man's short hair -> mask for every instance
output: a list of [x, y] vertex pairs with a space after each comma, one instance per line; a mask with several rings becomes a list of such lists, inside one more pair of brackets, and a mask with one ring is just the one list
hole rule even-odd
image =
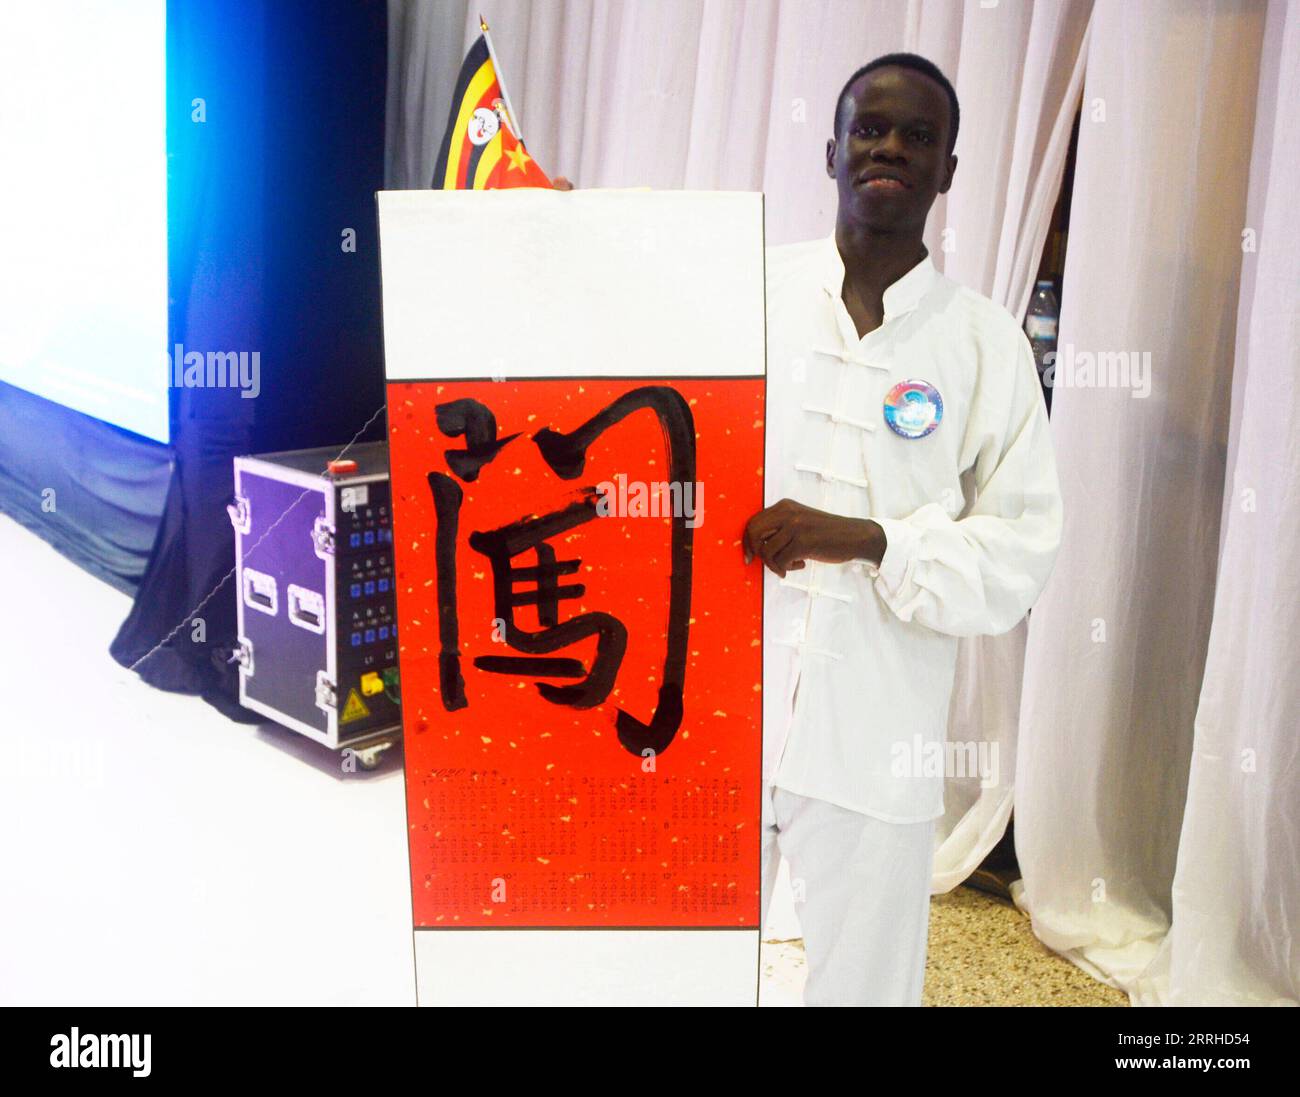
[[900, 67], [921, 73], [936, 82], [946, 92], [950, 110], [950, 130], [947, 153], [951, 155], [955, 146], [960, 120], [959, 102], [953, 86], [940, 69], [930, 61], [916, 54], [901, 52], [884, 55], [875, 59], [858, 69], [845, 83], [836, 101], [833, 132], [838, 138], [842, 108], [850, 88], [863, 75], [883, 67]]

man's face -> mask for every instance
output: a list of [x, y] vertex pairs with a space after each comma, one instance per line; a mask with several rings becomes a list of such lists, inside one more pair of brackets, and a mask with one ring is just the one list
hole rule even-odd
[[837, 181], [840, 221], [859, 224], [878, 232], [921, 231], [936, 196], [949, 190], [958, 158], [947, 155], [950, 121], [948, 98], [942, 87], [923, 74], [909, 69], [888, 66], [867, 73], [852, 84], [840, 110], [837, 134], [827, 144], [827, 173]]

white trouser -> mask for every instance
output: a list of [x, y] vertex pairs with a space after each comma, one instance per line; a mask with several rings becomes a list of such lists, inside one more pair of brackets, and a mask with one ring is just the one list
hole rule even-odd
[[804, 999], [806, 1006], [921, 1005], [928, 929], [934, 822], [894, 824], [768, 785], [763, 794], [763, 855], [762, 912], [766, 919], [781, 856], [787, 860], [809, 967]]

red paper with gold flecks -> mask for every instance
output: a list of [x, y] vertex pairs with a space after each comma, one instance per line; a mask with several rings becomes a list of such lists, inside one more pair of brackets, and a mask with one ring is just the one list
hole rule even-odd
[[[420, 927], [757, 927], [759, 918], [762, 570], [742, 564], [741, 535], [746, 520], [762, 507], [763, 381], [747, 379], [468, 381], [391, 383], [388, 387], [406, 773], [415, 926]], [[618, 708], [648, 722], [659, 699], [668, 625], [671, 518], [611, 514], [583, 523], [550, 541], [558, 558], [581, 561], [561, 582], [582, 584], [582, 596], [559, 603], [560, 621], [587, 612], [609, 613], [625, 624], [629, 638], [613, 690], [605, 701], [587, 710], [558, 705], [539, 695], [536, 677], [486, 672], [475, 667], [475, 657], [510, 655], [494, 607], [492, 563], [469, 544], [469, 535], [563, 508], [601, 482], [652, 485], [669, 480], [665, 436], [653, 410], [637, 410], [599, 436], [589, 447], [580, 479], [557, 477], [532, 439], [541, 428], [570, 433], [621, 396], [649, 384], [669, 385], [685, 398], [694, 419], [698, 492], [682, 722], [672, 742], [649, 762], [619, 743], [614, 722]], [[438, 574], [434, 548], [438, 525], [428, 474], [452, 474], [445, 451], [464, 449], [467, 440], [440, 432], [434, 409], [459, 399], [475, 399], [493, 411], [499, 439], [517, 433], [463, 490], [456, 554], [456, 613], [466, 706], [449, 713], [440, 694]], [[591, 637], [552, 654], [591, 665], [597, 641]], [[517, 606], [515, 621], [530, 632], [541, 628], [536, 605]], [[524, 568], [539, 562], [532, 551], [513, 561]]]

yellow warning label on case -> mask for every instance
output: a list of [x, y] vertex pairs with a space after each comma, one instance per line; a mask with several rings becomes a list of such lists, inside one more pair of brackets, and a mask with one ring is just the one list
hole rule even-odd
[[346, 704], [340, 718], [340, 723], [345, 724], [370, 716], [370, 711], [355, 688], [350, 690]]

